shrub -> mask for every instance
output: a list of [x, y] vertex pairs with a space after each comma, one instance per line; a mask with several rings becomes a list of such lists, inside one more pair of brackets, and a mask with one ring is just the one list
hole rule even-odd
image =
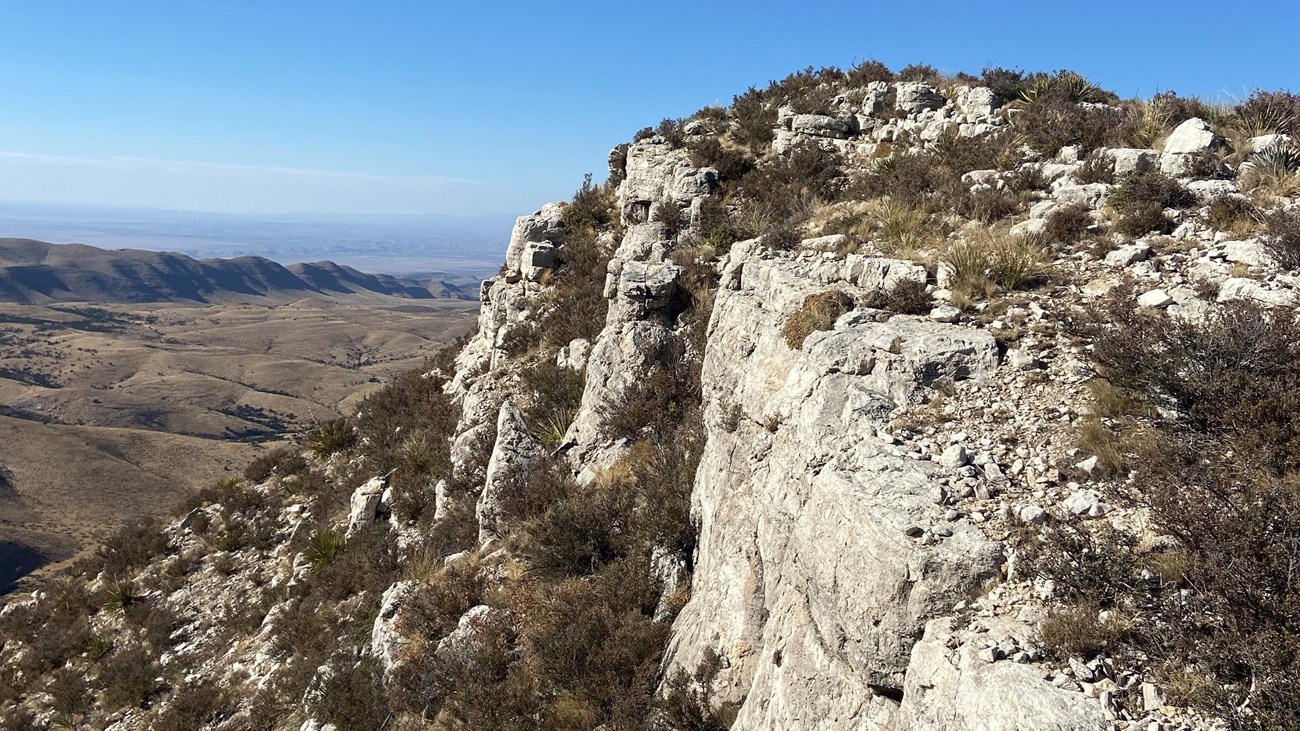
[[681, 209], [670, 198], [656, 203], [651, 213], [651, 220], [664, 224], [670, 236], [676, 236], [680, 229], [682, 214]]
[[1157, 205], [1160, 209], [1169, 208], [1185, 208], [1196, 203], [1195, 197], [1176, 180], [1156, 171], [1128, 172], [1121, 176], [1116, 186], [1112, 191], [1108, 200], [1109, 205], [1122, 215], [1138, 209]]
[[1044, 155], [1053, 156], [1064, 146], [1077, 145], [1088, 151], [1121, 141], [1121, 128], [1127, 119], [1125, 112], [1111, 106], [1083, 106], [1073, 101], [1048, 94], [1029, 101], [1011, 117], [1013, 128], [1028, 146]]
[[138, 643], [117, 647], [99, 663], [98, 684], [103, 691], [105, 706], [109, 708], [138, 708], [154, 691], [159, 668], [152, 654]]
[[1300, 211], [1276, 210], [1264, 217], [1265, 233], [1262, 243], [1271, 256], [1282, 266], [1292, 270], [1300, 268]]
[[755, 155], [760, 155], [770, 146], [774, 136], [774, 129], [776, 122], [776, 104], [765, 91], [752, 87], [746, 93], [734, 96], [731, 111], [736, 121], [732, 128], [732, 136], [738, 143], [747, 148]]
[[920, 315], [929, 313], [934, 303], [925, 282], [910, 279], [899, 281], [887, 289], [872, 293], [864, 304], [868, 307], [887, 310], [901, 314]]
[[983, 190], [973, 193], [968, 193], [960, 197], [957, 211], [964, 216], [987, 224], [995, 222], [1016, 214], [1021, 209], [1022, 203], [1021, 198], [1008, 190]]
[[1048, 241], [1069, 244], [1075, 243], [1083, 239], [1093, 224], [1091, 209], [1083, 204], [1075, 204], [1058, 208], [1051, 213], [1042, 232]]
[[1228, 195], [1222, 195], [1214, 198], [1210, 201], [1204, 214], [1204, 221], [1217, 230], [1236, 231], [1252, 226], [1261, 214], [1258, 209], [1249, 199], [1242, 196]]
[[935, 83], [942, 80], [942, 76], [938, 70], [932, 66], [924, 64], [909, 64], [900, 70], [897, 75], [897, 80], [903, 82], [926, 82]]
[[1293, 134], [1300, 133], [1300, 96], [1283, 90], [1267, 92], [1256, 88], [1246, 101], [1238, 105], [1234, 111], [1238, 125], [1251, 136], [1273, 133]]
[[349, 448], [355, 443], [356, 436], [350, 423], [345, 419], [338, 419], [326, 423], [308, 433], [307, 442], [312, 452], [317, 456], [322, 458]]
[[841, 174], [839, 159], [835, 154], [822, 150], [812, 143], [801, 143], [753, 170], [739, 182], [739, 192], [756, 206], [766, 209], [778, 218], [787, 219], [798, 217], [808, 200], [829, 201], [836, 195]]
[[1173, 89], [1155, 94], [1148, 104], [1156, 110], [1166, 127], [1175, 127], [1188, 119], [1197, 118], [1205, 120], [1211, 120], [1217, 116], [1216, 111], [1200, 99], [1193, 97], [1180, 97]]
[[741, 150], [726, 146], [716, 137], [709, 135], [702, 135], [691, 138], [688, 143], [688, 147], [693, 165], [697, 167], [711, 167], [717, 170], [719, 181], [725, 183], [739, 180], [753, 169], [755, 162], [753, 158]]
[[797, 226], [787, 222], [779, 225], [763, 234], [760, 239], [760, 243], [768, 248], [780, 251], [792, 251], [798, 249], [803, 239], [802, 235]]
[[721, 197], [713, 196], [703, 201], [696, 219], [692, 221], [692, 234], [694, 242], [702, 246], [711, 248], [718, 254], [726, 253], [735, 242], [746, 240], [756, 237], [760, 231], [748, 225], [732, 212]]
[[679, 361], [670, 365], [659, 366], [607, 404], [603, 404], [598, 408], [603, 432], [613, 439], [625, 439], [634, 440], [646, 435], [659, 436], [670, 433], [682, 420], [698, 401], [699, 393], [698, 376], [690, 363]]
[[358, 660], [332, 665], [333, 672], [327, 674], [312, 705], [313, 716], [343, 729], [355, 729], [359, 731], [378, 731], [386, 726], [390, 717], [390, 711], [381, 685], [382, 673], [375, 658], [367, 656]]
[[521, 385], [532, 396], [523, 414], [533, 433], [549, 450], [557, 448], [578, 410], [584, 389], [584, 379], [581, 373], [571, 368], [558, 366], [553, 359], [547, 358], [529, 364], [521, 373]]
[[168, 703], [162, 707], [150, 727], [154, 731], [189, 731], [214, 725], [232, 715], [234, 711], [232, 701], [227, 692], [222, 689], [213, 681], [204, 681], [189, 685], [184, 685], [174, 690]]
[[815, 332], [831, 329], [839, 317], [853, 310], [855, 306], [853, 299], [844, 292], [837, 290], [829, 290], [806, 297], [801, 308], [789, 317], [782, 329], [782, 334], [789, 347], [794, 350], [799, 350], [808, 336]]
[[1131, 237], [1137, 237], [1153, 232], [1167, 235], [1172, 229], [1172, 222], [1164, 215], [1162, 206], [1155, 203], [1141, 203], [1132, 206], [1120, 215], [1114, 226], [1115, 232]]
[[244, 470], [244, 478], [253, 483], [262, 483], [273, 475], [283, 477], [302, 473], [308, 468], [307, 460], [290, 447], [279, 447], [254, 459]]
[[864, 200], [887, 196], [900, 205], [918, 208], [935, 189], [938, 176], [935, 170], [935, 162], [931, 154], [905, 153], [877, 160], [866, 175], [854, 183], [846, 194], [850, 197]]
[[860, 87], [872, 82], [891, 82], [895, 80], [894, 73], [883, 63], [872, 59], [868, 59], [856, 65], [846, 73], [846, 85], [853, 87]]
[[123, 576], [143, 566], [153, 558], [166, 552], [168, 544], [160, 523], [152, 519], [138, 519], [123, 527], [109, 537], [96, 552], [95, 557], [79, 568], [86, 574], [106, 573], [111, 576]]
[[1081, 184], [1098, 183], [1115, 184], [1115, 167], [1113, 158], [1108, 154], [1096, 150], [1088, 154], [1083, 163], [1073, 174], [1074, 179]]
[[1004, 101], [1013, 101], [1021, 98], [1024, 92], [1025, 80], [1025, 74], [1018, 70], [1012, 70], [999, 67], [987, 67], [982, 70], [981, 77], [981, 83], [992, 90], [994, 94]]

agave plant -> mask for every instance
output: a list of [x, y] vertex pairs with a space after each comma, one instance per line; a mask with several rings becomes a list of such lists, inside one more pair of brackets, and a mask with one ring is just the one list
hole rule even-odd
[[1246, 187], [1253, 190], [1261, 190], [1280, 196], [1291, 196], [1300, 193], [1300, 151], [1290, 142], [1271, 145], [1254, 154], [1241, 167], [1241, 179]]
[[1048, 96], [1058, 96], [1074, 103], [1097, 103], [1105, 101], [1107, 95], [1101, 88], [1093, 84], [1085, 77], [1075, 71], [1063, 70], [1050, 75], [1037, 75], [1030, 79], [1021, 92], [1021, 104], [1029, 104]]

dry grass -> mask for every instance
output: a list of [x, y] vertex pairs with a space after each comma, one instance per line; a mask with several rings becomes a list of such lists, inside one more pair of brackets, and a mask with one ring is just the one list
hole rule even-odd
[[791, 315], [782, 328], [782, 334], [789, 347], [794, 350], [800, 349], [808, 336], [814, 332], [831, 329], [839, 317], [854, 309], [855, 304], [850, 296], [840, 290], [831, 290], [808, 296], [800, 309]]
[[911, 257], [918, 251], [933, 243], [936, 237], [937, 229], [931, 216], [922, 209], [898, 203], [887, 197], [872, 201], [867, 204], [867, 213], [870, 218], [875, 239], [881, 251], [887, 255]]
[[1055, 609], [1039, 626], [1039, 635], [1045, 647], [1057, 657], [1090, 657], [1112, 646], [1123, 636], [1130, 624], [1111, 611], [1103, 619], [1097, 607], [1086, 604]]
[[986, 298], [999, 290], [1012, 291], [1030, 287], [1044, 272], [1046, 253], [1043, 247], [1035, 238], [1014, 236], [1004, 227], [968, 231], [965, 238], [950, 247], [943, 258], [953, 268], [954, 274], [950, 288], [955, 294], [974, 300]]

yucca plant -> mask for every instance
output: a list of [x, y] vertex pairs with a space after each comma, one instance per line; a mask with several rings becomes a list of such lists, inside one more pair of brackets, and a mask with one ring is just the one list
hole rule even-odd
[[115, 582], [105, 589], [104, 606], [113, 609], [124, 609], [136, 603], [139, 598], [133, 583], [127, 580]]
[[319, 457], [325, 457], [350, 447], [356, 442], [356, 434], [350, 423], [345, 419], [338, 419], [324, 424], [310, 432], [307, 437], [308, 444], [312, 452]]
[[329, 529], [323, 529], [312, 536], [311, 540], [304, 556], [312, 569], [319, 569], [332, 563], [344, 544], [344, 536], [336, 531]]

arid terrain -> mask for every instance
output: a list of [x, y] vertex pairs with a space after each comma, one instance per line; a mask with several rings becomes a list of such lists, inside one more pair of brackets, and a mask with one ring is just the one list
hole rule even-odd
[[354, 296], [339, 300], [311, 298], [280, 305], [34, 305], [0, 304], [0, 593], [38, 566], [61, 563], [94, 546], [94, 540], [131, 518], [168, 513], [189, 492], [235, 472], [266, 446], [347, 412], [387, 378], [417, 365], [425, 355], [471, 329], [477, 302]]

